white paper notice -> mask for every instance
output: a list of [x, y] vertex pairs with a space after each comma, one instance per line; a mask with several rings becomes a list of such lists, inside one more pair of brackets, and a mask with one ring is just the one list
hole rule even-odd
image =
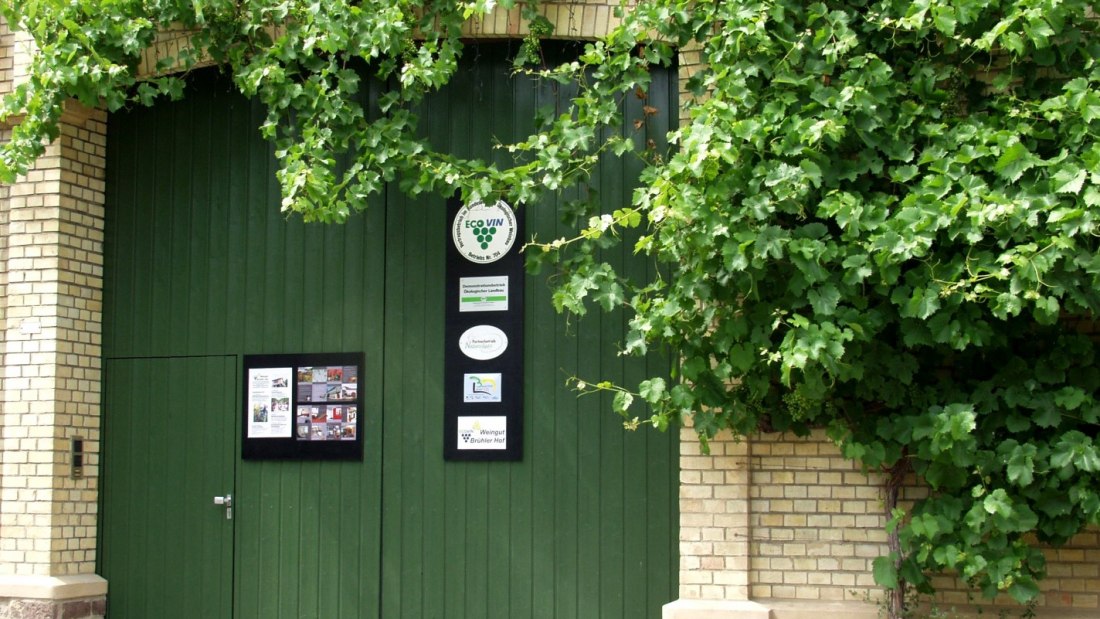
[[291, 388], [292, 368], [254, 368], [249, 370], [248, 383], [249, 395], [246, 413], [248, 420], [248, 438], [287, 438], [292, 436]]
[[508, 311], [509, 285], [508, 276], [491, 276], [489, 277], [460, 277], [459, 312], [488, 311]]

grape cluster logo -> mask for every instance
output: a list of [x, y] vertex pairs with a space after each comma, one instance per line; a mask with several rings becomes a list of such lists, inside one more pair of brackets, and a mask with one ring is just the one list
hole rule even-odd
[[490, 241], [493, 239], [493, 235], [497, 233], [497, 229], [494, 225], [487, 227], [477, 227], [473, 228], [473, 234], [476, 235], [477, 240], [480, 245], [481, 249], [488, 249]]
[[505, 256], [514, 244], [517, 230], [515, 214], [507, 203], [500, 201], [490, 205], [477, 201], [459, 210], [452, 227], [452, 236], [456, 247], [461, 255], [471, 262], [482, 264], [492, 263]]

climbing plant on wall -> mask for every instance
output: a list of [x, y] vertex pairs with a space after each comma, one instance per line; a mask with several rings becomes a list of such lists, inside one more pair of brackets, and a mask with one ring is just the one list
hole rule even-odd
[[[554, 301], [561, 312], [626, 309], [631, 319], [623, 355], [671, 346], [682, 360], [674, 381], [654, 376], [631, 386], [577, 381], [582, 390], [609, 391], [627, 426], [667, 426], [690, 418], [703, 441], [722, 429], [803, 431], [824, 426], [846, 456], [886, 475], [893, 530], [891, 554], [874, 563], [877, 582], [901, 592], [907, 584], [928, 591], [930, 574], [953, 571], [991, 597], [1003, 591], [1022, 603], [1035, 599], [1046, 567], [1034, 541], [1058, 545], [1100, 518], [1100, 373], [1093, 327], [1100, 301], [1097, 216], [1100, 211], [1100, 39], [1097, 3], [1083, 0], [755, 1], [646, 0], [623, 5], [620, 25], [564, 65], [542, 65], [537, 42], [551, 31], [534, 4], [521, 4], [532, 31], [516, 60], [517, 70], [578, 86], [577, 96], [526, 140], [506, 146], [516, 164], [504, 168], [435, 152], [416, 136], [415, 104], [424, 93], [447, 82], [463, 49], [460, 24], [491, 9], [493, 2], [300, 0], [262, 1], [2, 0], [4, 17], [33, 35], [39, 49], [28, 80], [7, 100], [4, 115], [23, 117], [0, 154], [0, 174], [9, 179], [26, 167], [56, 133], [61, 104], [68, 96], [112, 109], [183, 94], [180, 72], [208, 60], [223, 66], [244, 94], [260, 98], [270, 111], [262, 132], [275, 143], [284, 209], [314, 221], [341, 221], [390, 180], [411, 193], [460, 189], [469, 200], [504, 193], [517, 203], [537, 204], [541, 192], [571, 189], [569, 213], [583, 223], [577, 236], [528, 245], [528, 263], [562, 271]], [[676, 63], [677, 49], [698, 53], [704, 64], [691, 68], [687, 119], [671, 137], [672, 152], [636, 149], [629, 133], [646, 121], [620, 117], [622, 97], [646, 97], [650, 68]], [[605, 204], [585, 185], [596, 158], [612, 154], [645, 161], [641, 184], [628, 204]], [[633, 282], [600, 259], [600, 249], [626, 239], [665, 268], [657, 281]], [[193, 31], [189, 48], [162, 63], [162, 76], [140, 81], [134, 73], [140, 53], [168, 27]], [[364, 69], [394, 86], [372, 108], [361, 108], [354, 96]], [[896, 503], [897, 487], [911, 472], [931, 486], [930, 496], [905, 509]], [[904, 601], [891, 598], [895, 617]]]
[[[0, 12], [9, 24], [31, 35], [37, 48], [27, 79], [19, 81], [0, 114], [20, 119], [12, 138], [0, 153], [0, 178], [9, 182], [43, 151], [43, 142], [57, 137], [62, 102], [70, 98], [113, 111], [127, 105], [152, 103], [159, 97], [183, 97], [185, 74], [195, 67], [214, 64], [228, 72], [241, 92], [263, 101], [269, 114], [260, 131], [275, 144], [283, 209], [312, 221], [339, 222], [366, 203], [365, 197], [403, 174], [409, 192], [429, 191], [461, 182], [472, 196], [486, 195], [494, 189], [487, 180], [472, 180], [470, 171], [485, 167], [479, 162], [457, 161], [433, 150], [416, 136], [415, 105], [428, 90], [440, 87], [452, 77], [463, 47], [459, 32], [464, 21], [484, 15], [495, 3], [491, 0], [464, 2], [416, 0], [292, 0], [240, 2], [236, 0], [3, 0]], [[137, 74], [143, 52], [154, 45], [160, 32], [182, 41], [178, 53], [162, 55], [146, 76]], [[519, 7], [531, 33], [520, 58], [530, 55], [537, 37], [550, 32], [549, 23], [529, 2]], [[368, 109], [361, 105], [358, 94], [361, 79], [389, 81], [395, 86]], [[337, 162], [339, 153], [356, 153], [347, 166]]]

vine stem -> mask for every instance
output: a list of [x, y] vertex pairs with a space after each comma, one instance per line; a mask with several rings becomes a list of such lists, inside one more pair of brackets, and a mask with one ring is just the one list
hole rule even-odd
[[[901, 575], [902, 550], [900, 540], [900, 526], [889, 528], [887, 541], [891, 556], [895, 556], [895, 568], [897, 575], [897, 587], [888, 591], [887, 606], [888, 619], [903, 619], [905, 608], [905, 598], [906, 582]], [[903, 457], [886, 471], [884, 506], [887, 518], [892, 518], [898, 506], [900, 488], [906, 475], [910, 470], [910, 462], [907, 457]]]

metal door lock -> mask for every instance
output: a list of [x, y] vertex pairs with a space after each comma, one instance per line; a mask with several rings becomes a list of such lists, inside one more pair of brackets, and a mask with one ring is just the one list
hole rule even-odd
[[228, 494], [224, 496], [214, 496], [214, 504], [224, 506], [226, 511], [226, 520], [232, 520], [232, 494]]

